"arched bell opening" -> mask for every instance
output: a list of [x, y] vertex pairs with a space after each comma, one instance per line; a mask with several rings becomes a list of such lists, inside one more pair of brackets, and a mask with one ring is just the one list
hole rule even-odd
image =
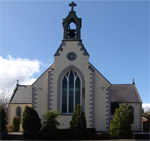
[[76, 12], [75, 11], [71, 11], [70, 13], [69, 11], [69, 14], [66, 19], [63, 19], [63, 26], [64, 30], [63, 33], [64, 31], [63, 38], [65, 40], [80, 40], [80, 36], [81, 22], [81, 18], [79, 18], [76, 16]]
[[69, 23], [71, 24], [68, 25], [68, 38], [76, 38], [77, 34], [77, 30], [76, 25], [73, 21]]

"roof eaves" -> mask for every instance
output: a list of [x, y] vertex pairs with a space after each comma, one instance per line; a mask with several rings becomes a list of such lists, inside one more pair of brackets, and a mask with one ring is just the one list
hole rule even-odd
[[11, 102], [12, 101], [14, 97], [16, 92], [18, 89], [19, 84], [16, 84], [16, 86], [11, 97], [9, 101], [10, 104]]
[[133, 84], [133, 86], [135, 90], [137, 96], [139, 100], [139, 102], [143, 103], [142, 102], [142, 100], [141, 99], [138, 91], [135, 84]]
[[45, 70], [41, 75], [31, 86], [32, 86], [44, 75], [47, 71], [53, 67], [54, 67], [54, 63], [49, 67], [47, 67], [49, 68]]
[[128, 85], [133, 85], [131, 84], [112, 84], [112, 86], [117, 86]]

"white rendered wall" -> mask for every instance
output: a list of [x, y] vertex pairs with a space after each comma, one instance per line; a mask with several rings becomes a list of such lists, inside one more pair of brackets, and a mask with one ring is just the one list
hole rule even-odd
[[[106, 126], [109, 126], [109, 123], [106, 122], [110, 122], [108, 120], [110, 113], [108, 109], [110, 107], [108, 107], [110, 103], [107, 103], [111, 101], [109, 101], [110, 96], [109, 89], [110, 83], [103, 78], [96, 70], [95, 73], [95, 125], [96, 131], [109, 131], [109, 128]], [[108, 96], [109, 98], [107, 98]]]
[[35, 105], [34, 109], [38, 112], [39, 116], [42, 120], [43, 117], [42, 117], [45, 113], [46, 115], [46, 113], [48, 109], [47, 107], [48, 101], [47, 96], [48, 98], [48, 71], [50, 70], [48, 70], [32, 85], [33, 89], [34, 87], [36, 91], [35, 92], [35, 102], [34, 106]]
[[[83, 55], [84, 51], [82, 51], [80, 50], [81, 46], [78, 46], [78, 41], [68, 41], [64, 43], [67, 45], [63, 46], [62, 45], [63, 51], [60, 51], [60, 56], [56, 56], [55, 59], [54, 65], [55, 63], [55, 65], [53, 73], [53, 93], [52, 110], [57, 111], [57, 109], [60, 109], [59, 112], [61, 113], [61, 105], [62, 104], [58, 105], [57, 100], [57, 93], [58, 89], [57, 86], [58, 82], [58, 78], [62, 71], [67, 67], [71, 65], [72, 65], [78, 68], [83, 74], [85, 81], [85, 111], [87, 123], [87, 127], [88, 125], [88, 115], [89, 113], [88, 111], [89, 107], [88, 109], [89, 102], [88, 104], [89, 90], [89, 71], [88, 66], [89, 68], [88, 56]], [[71, 119], [70, 117], [68, 118], [68, 115], [62, 115], [62, 119], [60, 119], [61, 122], [63, 126], [63, 128], [68, 128], [68, 125], [70, 125], [70, 121]], [[77, 58], [73, 61], [69, 61], [67, 58], [67, 54], [70, 52], [75, 52], [77, 56]], [[61, 96], [60, 98], [60, 104], [61, 102]], [[69, 119], [67, 121], [64, 119]], [[69, 71], [68, 69], [66, 72]], [[62, 128], [61, 125], [60, 128]]]
[[60, 115], [57, 119], [60, 124], [58, 128], [61, 129], [66, 129], [70, 127], [70, 122], [72, 118], [72, 115]]
[[[82, 74], [84, 78], [85, 84], [85, 113], [88, 129], [93, 123], [92, 127], [95, 127], [97, 131], [108, 131], [108, 129], [106, 125], [108, 126], [109, 111], [108, 108], [109, 104], [108, 103], [108, 99], [109, 95], [108, 88], [110, 85], [108, 81], [100, 74], [95, 70], [92, 72], [89, 68], [90, 64], [89, 63], [89, 59], [87, 55], [83, 55], [84, 51], [85, 50], [81, 50], [81, 46], [78, 45], [79, 41], [64, 41], [65, 45], [63, 46], [62, 47], [62, 51], [59, 51], [60, 56], [55, 56], [54, 67], [54, 69], [51, 74], [51, 82], [52, 80], [50, 91], [52, 91], [51, 96], [50, 104], [50, 109], [53, 111], [57, 111], [61, 114], [58, 119], [61, 124], [60, 124], [59, 128], [69, 128], [71, 119], [71, 115], [66, 115], [61, 113], [61, 94], [59, 98], [58, 97], [58, 93], [62, 87], [58, 87], [58, 80], [61, 83], [63, 75], [62, 75], [61, 79], [58, 79], [62, 71], [63, 71], [69, 66], [75, 66]], [[36, 97], [35, 110], [37, 110], [40, 117], [46, 113], [48, 105], [48, 73], [51, 70], [47, 70], [33, 85], [33, 86], [36, 90]], [[74, 61], [72, 61], [68, 60], [67, 55], [70, 51], [76, 53], [77, 57]], [[91, 110], [94, 109], [94, 112], [92, 116], [91, 114]], [[69, 71], [69, 67], [64, 74], [64, 76], [67, 71]], [[93, 79], [94, 83], [92, 85], [91, 83]], [[91, 98], [94, 98], [92, 102], [91, 103]], [[81, 105], [83, 104], [81, 99]], [[91, 96], [91, 94], [93, 95], [95, 96]], [[94, 107], [95, 105], [95, 108], [91, 108]], [[93, 87], [94, 89], [91, 88]]]

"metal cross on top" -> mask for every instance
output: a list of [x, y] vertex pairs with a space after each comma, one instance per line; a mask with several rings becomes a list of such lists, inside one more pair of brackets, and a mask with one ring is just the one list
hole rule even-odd
[[74, 11], [73, 7], [75, 7], [77, 5], [73, 2], [72, 1], [69, 5], [71, 8], [72, 6], [71, 11]]

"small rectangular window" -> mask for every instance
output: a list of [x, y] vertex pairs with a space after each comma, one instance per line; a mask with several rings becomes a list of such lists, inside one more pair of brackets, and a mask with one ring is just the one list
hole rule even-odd
[[119, 103], [117, 102], [112, 102], [111, 105], [111, 115], [114, 115], [115, 110], [118, 108], [119, 108]]

